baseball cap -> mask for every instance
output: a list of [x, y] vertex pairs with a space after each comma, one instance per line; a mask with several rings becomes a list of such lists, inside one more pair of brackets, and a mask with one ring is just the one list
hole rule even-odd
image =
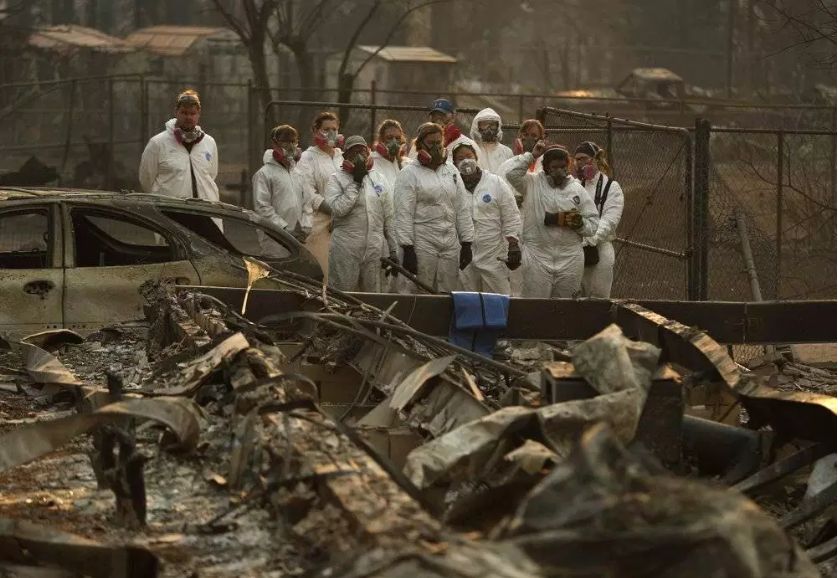
[[433, 101], [431, 108], [431, 112], [438, 111], [446, 113], [454, 113], [455, 110], [453, 105], [448, 99], [440, 98]]
[[345, 140], [344, 146], [344, 150], [347, 151], [356, 146], [362, 146], [367, 147], [366, 141], [363, 136], [357, 135], [352, 135]]

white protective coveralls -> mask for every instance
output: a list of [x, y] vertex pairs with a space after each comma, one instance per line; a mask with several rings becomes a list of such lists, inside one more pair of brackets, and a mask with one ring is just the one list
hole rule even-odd
[[[377, 150], [373, 150], [371, 156], [374, 160], [374, 170], [379, 173], [379, 176], [382, 177], [391, 189], [395, 186], [395, 181], [398, 174], [401, 169], [397, 160], [392, 161], [388, 158], [380, 154]], [[405, 157], [402, 161], [402, 166], [410, 161]]]
[[[470, 134], [471, 138], [477, 143], [478, 165], [483, 169], [495, 174], [500, 174], [501, 165], [510, 159], [514, 156], [512, 149], [500, 142], [503, 135], [502, 129], [500, 127], [502, 123], [500, 115], [495, 112], [492, 108], [485, 108], [477, 113], [473, 119]], [[493, 121], [498, 123], [498, 133], [496, 142], [483, 142], [478, 126], [479, 121]]]
[[365, 176], [360, 186], [353, 180], [353, 175], [341, 169], [331, 176], [326, 187], [326, 200], [332, 208], [334, 225], [330, 243], [329, 264], [330, 268], [329, 285], [343, 291], [380, 292], [380, 278], [382, 250], [386, 233], [388, 252], [396, 249], [394, 225], [394, 212], [391, 189], [382, 175], [375, 168]]
[[[290, 169], [277, 162], [273, 156], [273, 149], [267, 149], [263, 156], [263, 167], [256, 172], [252, 180], [254, 209], [256, 213], [272, 222], [276, 226], [292, 233], [301, 221], [303, 213], [303, 187], [301, 179], [295, 170], [295, 162], [291, 160]], [[275, 243], [265, 242], [262, 249], [274, 248]]]
[[456, 290], [458, 286], [459, 258], [461, 243], [474, 241], [474, 227], [470, 211], [471, 199], [457, 170], [450, 163], [445, 163], [434, 169], [415, 162], [405, 166], [397, 177], [394, 193], [396, 224], [396, 237], [400, 246], [413, 245], [417, 256], [418, 271], [417, 278], [441, 292]]
[[[523, 266], [510, 272], [511, 295], [517, 297], [522, 295], [523, 285]], [[515, 157], [514, 156], [502, 164], [497, 174], [505, 177], [512, 165]], [[542, 171], [542, 159], [540, 156], [528, 169], [530, 173], [536, 173]], [[522, 228], [526, 226], [526, 214], [522, 214]], [[519, 201], [521, 200], [519, 196]]]
[[[574, 297], [580, 293], [584, 266], [582, 238], [596, 233], [598, 222], [597, 211], [593, 201], [579, 181], [571, 177], [564, 188], [554, 188], [549, 184], [547, 175], [543, 170], [535, 173], [528, 172], [528, 167], [533, 161], [533, 153], [524, 153], [513, 158], [506, 176], [508, 182], [523, 195], [523, 282], [522, 295], [527, 298]], [[574, 209], [582, 215], [583, 225], [578, 231], [566, 227], [544, 226], [544, 213], [566, 212]]]
[[464, 290], [497, 293], [510, 295], [510, 271], [505, 263], [508, 253], [508, 237], [519, 239], [521, 231], [521, 217], [511, 188], [503, 179], [483, 169], [479, 181], [471, 195], [472, 216], [474, 223], [473, 261], [460, 273], [460, 279]]
[[188, 151], [184, 145], [178, 142], [174, 134], [176, 119], [172, 118], [165, 123], [165, 130], [150, 139], [142, 154], [139, 170], [139, 181], [144, 192], [178, 198], [193, 198], [192, 179], [194, 174], [198, 198], [214, 201], [219, 201], [219, 190], [215, 181], [218, 171], [218, 154], [215, 140], [207, 134]]
[[311, 230], [305, 243], [306, 247], [317, 260], [324, 272], [324, 281], [328, 280], [329, 228], [330, 216], [317, 211], [324, 198], [327, 183], [332, 174], [339, 170], [343, 161], [343, 156], [340, 149], [334, 149], [334, 153], [331, 157], [317, 146], [309, 146], [302, 154], [296, 168], [302, 181], [304, 193], [304, 205], [302, 226]]
[[598, 247], [599, 259], [597, 264], [589, 267], [585, 267], [582, 284], [582, 296], [589, 297], [610, 298], [614, 272], [615, 254], [612, 242], [616, 235], [616, 231], [621, 218], [624, 206], [624, 194], [618, 182], [598, 171], [592, 179], [583, 183], [591, 198], [595, 200], [596, 192], [599, 187], [602, 196], [610, 180], [611, 183], [605, 202], [597, 205], [600, 217], [596, 232], [591, 236], [584, 238], [583, 244]]
[[[401, 159], [401, 168], [398, 161], [392, 161], [387, 157], [380, 154], [376, 149], [370, 154], [374, 160], [374, 168], [385, 181], [392, 191], [394, 190], [396, 177], [403, 166], [412, 162], [406, 156]], [[400, 275], [386, 277], [384, 270], [381, 270], [381, 291], [389, 293], [402, 293], [407, 294], [411, 293], [410, 289], [407, 285], [413, 286], [414, 284]], [[390, 249], [388, 243], [389, 239], [386, 239], [382, 245], [382, 256], [389, 256]], [[396, 253], [400, 264], [402, 256], [401, 248], [397, 246]]]

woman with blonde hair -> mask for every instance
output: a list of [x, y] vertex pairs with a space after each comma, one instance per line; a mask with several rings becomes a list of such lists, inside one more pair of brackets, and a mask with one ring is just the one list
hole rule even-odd
[[407, 161], [404, 156], [404, 146], [406, 141], [404, 131], [399, 121], [392, 119], [386, 119], [380, 123], [377, 132], [377, 140], [373, 147], [372, 156], [374, 160], [376, 169], [384, 176], [390, 186], [393, 187], [397, 175]]
[[604, 150], [594, 142], [586, 141], [576, 147], [574, 157], [576, 175], [596, 206], [599, 216], [599, 223], [595, 233], [583, 239], [583, 247], [585, 254], [585, 266], [582, 283], [582, 293], [584, 297], [610, 298], [615, 260], [615, 254], [612, 242], [621, 218], [624, 206], [624, 195], [619, 183], [611, 177], [611, 170]]

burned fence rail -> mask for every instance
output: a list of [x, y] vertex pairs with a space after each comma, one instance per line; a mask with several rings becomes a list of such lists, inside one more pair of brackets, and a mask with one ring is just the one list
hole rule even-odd
[[[611, 322], [613, 306], [625, 303], [636, 303], [663, 316], [706, 331], [718, 341], [727, 344], [828, 343], [836, 341], [836, 329], [833, 321], [838, 311], [835, 300], [770, 302], [702, 302], [657, 300], [541, 299], [515, 298], [510, 303], [510, 313], [506, 336], [512, 339], [575, 340], [586, 339]], [[438, 336], [448, 334], [452, 309], [451, 296], [353, 293], [354, 298], [383, 310], [393, 307], [391, 314], [419, 331]], [[270, 315], [292, 311], [301, 307], [306, 300], [297, 293], [257, 288], [252, 290], [248, 303], [247, 318], [256, 322]], [[198, 290], [213, 296], [240, 310], [244, 289], [213, 287], [183, 287], [184, 290]]]

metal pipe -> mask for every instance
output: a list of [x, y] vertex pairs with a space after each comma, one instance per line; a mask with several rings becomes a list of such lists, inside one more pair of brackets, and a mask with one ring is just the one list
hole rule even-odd
[[576, 111], [551, 107], [545, 107], [542, 109], [545, 114], [552, 114], [572, 117], [573, 118], [581, 118], [593, 121], [605, 123], [612, 121], [629, 126], [640, 127], [659, 131], [668, 132], [686, 133], [688, 129], [681, 127], [675, 127], [664, 125], [634, 121], [633, 120], [592, 113], [584, 113]]
[[[737, 133], [760, 134], [777, 134], [779, 130], [774, 128], [750, 128], [728, 127], [714, 127], [709, 130], [719, 133]], [[833, 136], [837, 134], [835, 130], [809, 130], [803, 129], [799, 130], [795, 129], [779, 129], [782, 133], [793, 135]], [[690, 130], [695, 130], [691, 128]]]
[[679, 252], [658, 247], [622, 238], [615, 238], [614, 242], [648, 251], [681, 259], [687, 259], [687, 253]]
[[390, 259], [389, 257], [381, 257], [381, 262], [394, 268], [401, 274], [411, 281], [420, 288], [430, 294], [442, 294], [433, 289], [434, 288], [423, 282], [415, 275], [406, 269], [399, 263]]
[[758, 274], [753, 255], [747, 229], [747, 225], [742, 210], [737, 207], [735, 214], [738, 232], [740, 239], [742, 253], [750, 283], [752, 296], [755, 301], [763, 301]]
[[[763, 301], [757, 268], [754, 260], [743, 211], [737, 207], [735, 211], [735, 215], [742, 251], [742, 253], [750, 283], [752, 295], [754, 300], [759, 302]], [[763, 353], [770, 359], [774, 359], [776, 350], [773, 346], [766, 346]]]

